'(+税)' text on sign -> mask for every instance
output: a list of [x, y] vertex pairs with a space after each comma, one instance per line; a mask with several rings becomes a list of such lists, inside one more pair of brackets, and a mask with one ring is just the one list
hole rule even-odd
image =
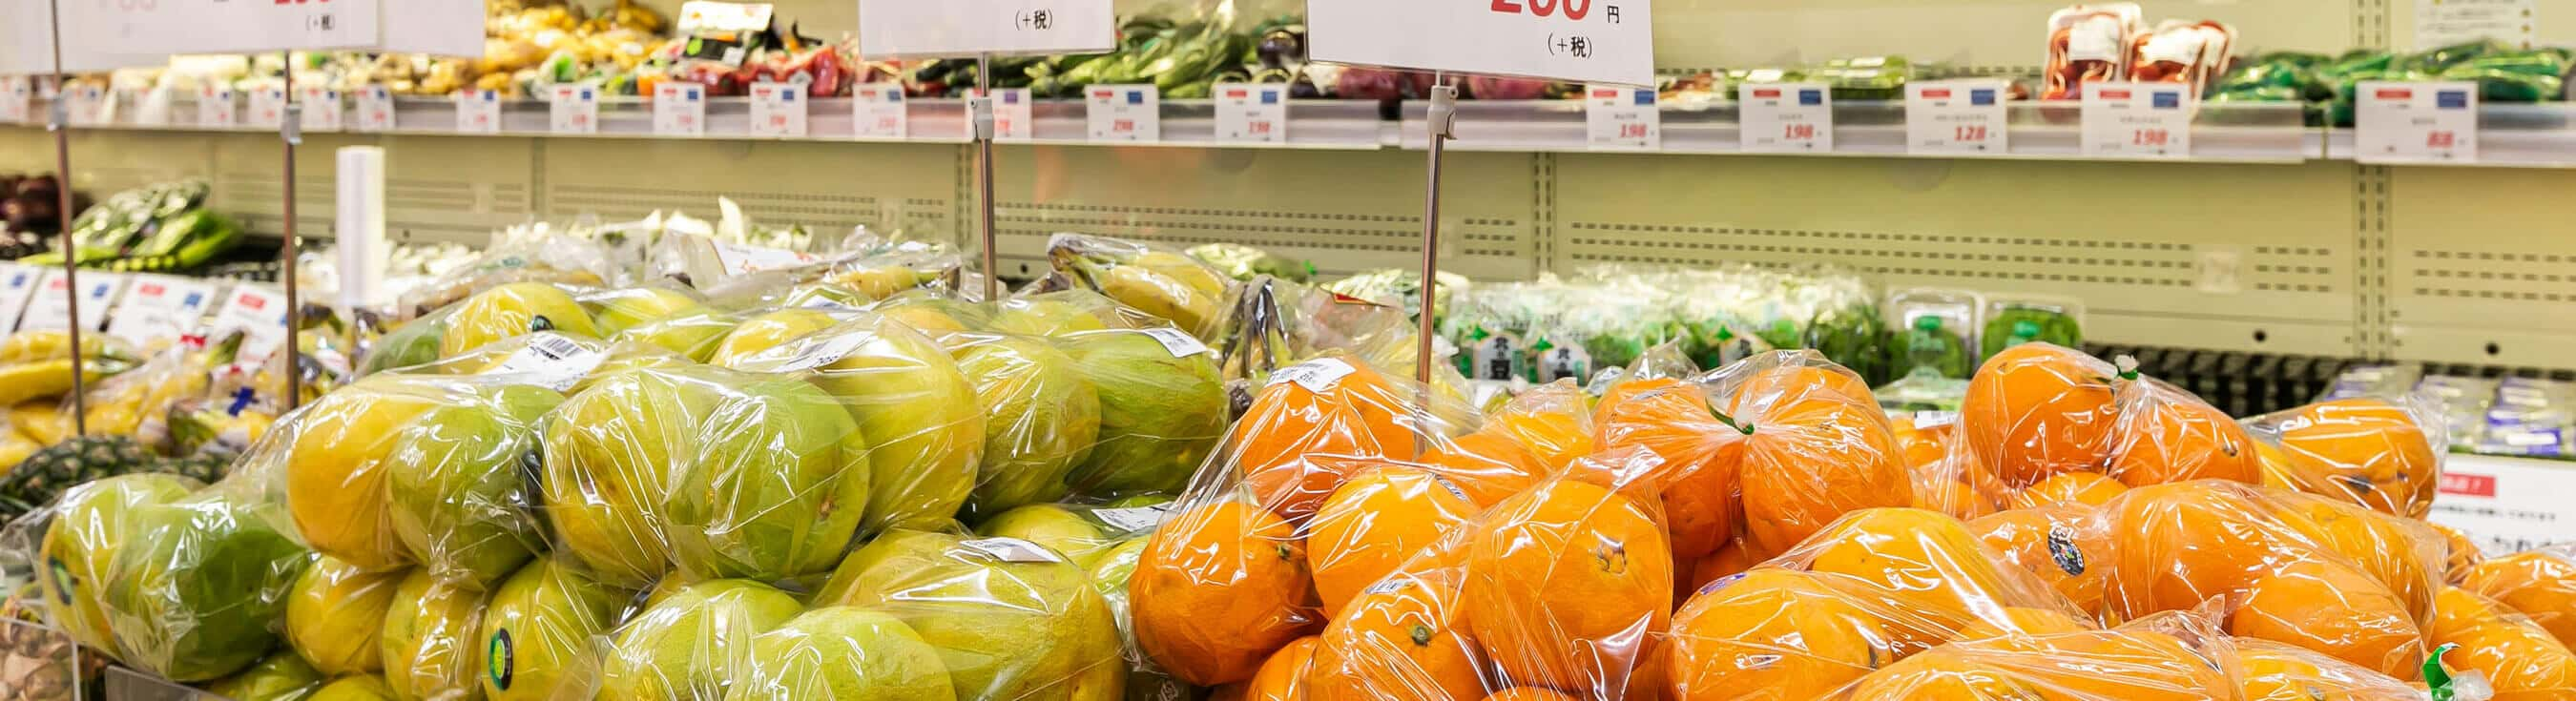
[[1566, 81], [1641, 86], [1653, 84], [1652, 0], [1414, 0], [1394, 3], [1383, 0], [1309, 0], [1309, 46], [1314, 60], [1426, 70], [1531, 77]]

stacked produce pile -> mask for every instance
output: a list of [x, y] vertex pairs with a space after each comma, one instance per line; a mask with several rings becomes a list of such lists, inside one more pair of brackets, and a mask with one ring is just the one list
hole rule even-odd
[[[171, 272], [199, 269], [240, 242], [242, 231], [236, 222], [209, 209], [210, 185], [200, 179], [155, 185], [121, 192], [86, 210], [73, 220], [69, 235], [71, 256], [79, 266], [125, 271]], [[35, 265], [61, 265], [66, 253], [57, 250], [23, 257], [21, 261]]]

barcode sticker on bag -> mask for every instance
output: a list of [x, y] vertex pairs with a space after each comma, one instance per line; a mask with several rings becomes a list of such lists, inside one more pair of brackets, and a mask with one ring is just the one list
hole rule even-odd
[[1143, 329], [1143, 332], [1158, 341], [1176, 358], [1185, 358], [1195, 355], [1212, 352], [1212, 350], [1197, 338], [1178, 329], [1166, 328]]
[[495, 369], [494, 374], [525, 375], [531, 383], [562, 392], [567, 391], [600, 365], [605, 360], [605, 354], [584, 347], [567, 336], [550, 332], [540, 332], [529, 337], [528, 345], [505, 360]]
[[1029, 541], [1013, 538], [988, 538], [960, 541], [960, 546], [985, 554], [1006, 563], [1061, 562], [1062, 558], [1049, 549]]
[[1123, 508], [1100, 509], [1092, 512], [1095, 518], [1122, 532], [1137, 532], [1155, 529], [1168, 518], [1173, 504], [1165, 503], [1150, 506]]
[[1311, 392], [1320, 393], [1330, 391], [1342, 378], [1354, 373], [1356, 369], [1345, 361], [1334, 358], [1320, 358], [1277, 370], [1272, 373], [1265, 387], [1293, 381]]

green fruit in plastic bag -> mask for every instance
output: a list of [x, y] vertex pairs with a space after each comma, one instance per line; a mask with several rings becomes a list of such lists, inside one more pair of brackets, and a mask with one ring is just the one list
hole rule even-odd
[[1098, 442], [1066, 478], [1074, 492], [1085, 495], [1108, 496], [1150, 492], [1176, 492], [1183, 488], [1223, 435], [1230, 407], [1216, 358], [1193, 338], [1169, 329], [1152, 332], [1113, 331], [1077, 334], [1064, 339], [1065, 348], [1095, 392], [1100, 408]]
[[202, 685], [205, 691], [233, 701], [301, 701], [312, 698], [315, 691], [323, 685], [325, 676], [292, 650], [276, 652], [240, 673]]
[[297, 581], [285, 611], [285, 634], [290, 647], [309, 661], [324, 675], [333, 676], [376, 672], [382, 670], [381, 633], [397, 589], [406, 572], [371, 573], [328, 556], [318, 558]]
[[1025, 504], [1056, 501], [1071, 492], [1065, 478], [1075, 465], [1086, 459], [1097, 438], [1102, 406], [1075, 359], [1038, 338], [1002, 337], [983, 340], [958, 352], [958, 367], [972, 384], [986, 415], [983, 456], [974, 492], [967, 505], [967, 519], [973, 520]]
[[728, 315], [713, 311], [700, 311], [692, 313], [649, 321], [625, 329], [613, 335], [610, 340], [620, 343], [639, 343], [664, 349], [699, 362], [705, 362], [715, 354], [723, 340], [737, 328], [738, 322]]
[[[830, 361], [812, 369], [811, 382], [838, 400], [855, 420], [872, 451], [867, 457], [872, 473], [871, 493], [861, 534], [870, 534], [893, 528], [935, 529], [953, 520], [973, 489], [985, 442], [986, 420], [976, 392], [949, 354], [918, 331], [885, 317], [865, 316], [808, 341], [812, 347], [787, 347], [741, 359], [735, 368], [760, 373], [805, 369], [812, 362]], [[839, 356], [799, 358], [799, 353]]]
[[610, 629], [615, 616], [632, 595], [605, 584], [574, 565], [551, 557], [532, 562], [494, 589], [477, 637], [483, 648], [481, 685], [486, 696], [497, 701], [542, 701], [580, 690], [595, 675], [597, 662], [592, 639]]
[[297, 577], [313, 561], [313, 554], [270, 525], [283, 521], [283, 515], [223, 493], [204, 493], [167, 504], [144, 506], [135, 512], [132, 535], [115, 557], [107, 579], [105, 604], [121, 660], [177, 681], [196, 682], [220, 678], [255, 663], [279, 641], [273, 627], [282, 616]]
[[794, 597], [763, 584], [746, 580], [715, 580], [677, 588], [655, 601], [618, 630], [603, 669], [598, 701], [662, 701], [673, 700], [718, 701], [727, 697], [727, 686], [751, 661], [752, 638], [786, 623], [804, 610]]
[[536, 521], [526, 511], [528, 460], [537, 450], [538, 428], [543, 415], [563, 403], [563, 396], [539, 386], [514, 385], [456, 387], [445, 393], [448, 401], [404, 429], [412, 438], [397, 448], [387, 481], [392, 529], [412, 558], [439, 577], [485, 587], [518, 568], [544, 546]]
[[690, 456], [679, 465], [663, 528], [679, 572], [691, 579], [737, 577], [768, 581], [826, 574], [849, 548], [864, 519], [871, 494], [869, 448], [850, 415], [837, 400], [802, 379], [699, 368], [697, 372], [732, 389], [692, 426], [675, 427], [687, 441], [673, 454]]
[[481, 697], [482, 645], [478, 635], [486, 599], [483, 593], [458, 585], [440, 582], [424, 571], [415, 571], [401, 581], [386, 614], [380, 649], [385, 681], [394, 698], [410, 701], [429, 699], [472, 699]]
[[64, 493], [46, 530], [42, 547], [44, 570], [39, 578], [54, 620], [78, 642], [99, 650], [116, 650], [105, 601], [109, 573], [118, 551], [129, 542], [136, 530], [134, 519], [146, 507], [168, 504], [186, 498], [195, 486], [186, 479], [164, 474], [128, 474], [77, 485]]
[[744, 359], [806, 335], [832, 327], [837, 321], [831, 315], [813, 309], [789, 308], [774, 311], [746, 320], [729, 331], [708, 355], [710, 364], [736, 368]]
[[954, 689], [939, 652], [902, 621], [881, 611], [839, 606], [811, 610], [751, 640], [749, 660], [728, 689], [726, 701], [805, 701], [815, 699], [842, 701], [957, 701], [962, 698]]
[[596, 318], [599, 334], [613, 336], [646, 323], [706, 311], [705, 306], [687, 294], [666, 288], [645, 287], [612, 291], [592, 302], [597, 308]]
[[1005, 301], [993, 315], [990, 324], [991, 330], [1003, 333], [1038, 336], [1055, 336], [1081, 332], [1099, 331], [1107, 328], [1102, 319], [1079, 306], [1064, 301], [1045, 299], [1024, 299]]
[[553, 330], [591, 337], [601, 336], [594, 321], [570, 294], [552, 286], [540, 283], [513, 283], [492, 288], [476, 294], [460, 304], [447, 319], [447, 327], [441, 338], [441, 358], [452, 358], [490, 343], [538, 331]]
[[352, 676], [333, 681], [319, 689], [308, 701], [395, 701], [398, 697], [387, 682], [375, 676]]
[[694, 431], [695, 423], [724, 401], [728, 391], [722, 383], [703, 379], [712, 370], [703, 366], [671, 370], [632, 371], [601, 378], [548, 415], [543, 424], [539, 488], [556, 549], [575, 557], [605, 580], [622, 586], [643, 587], [671, 568], [670, 549], [661, 529], [678, 475], [673, 467], [698, 456], [697, 445], [676, 439]]
[[986, 537], [1013, 538], [1029, 541], [1046, 547], [1078, 565], [1107, 544], [1107, 538], [1100, 527], [1082, 516], [1062, 507], [1052, 504], [1030, 504], [994, 515], [978, 526], [975, 532]]
[[1119, 698], [1124, 685], [1126, 668], [1116, 621], [1084, 571], [1044, 547], [1013, 539], [966, 539], [942, 533], [899, 531], [887, 533], [852, 555], [817, 594], [817, 601], [882, 610], [903, 621], [940, 652], [959, 698], [1090, 701]]
[[442, 316], [418, 319], [395, 328], [380, 337], [358, 370], [361, 376], [435, 362], [440, 358], [446, 326], [446, 318]]

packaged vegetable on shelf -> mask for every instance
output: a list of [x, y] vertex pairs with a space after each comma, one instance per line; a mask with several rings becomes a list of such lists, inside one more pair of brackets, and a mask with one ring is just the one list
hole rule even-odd
[[1925, 288], [1911, 288], [1890, 292], [1881, 307], [1887, 315], [1887, 324], [1895, 330], [1894, 340], [1887, 344], [1891, 367], [1900, 378], [1926, 368], [1940, 377], [1964, 380], [1974, 373], [1979, 357], [1975, 335], [1981, 327], [1982, 297], [1974, 291]]
[[2042, 77], [2043, 84], [2039, 100], [2080, 100], [2084, 84], [2094, 82], [2118, 82], [2129, 76], [2132, 40], [2143, 23], [2143, 13], [2135, 3], [2109, 3], [2096, 5], [2077, 5], [2058, 10], [2048, 19], [2049, 36]]
[[2245, 427], [2259, 442], [2263, 483], [2356, 504], [2385, 513], [2420, 519], [2427, 515], [2438, 492], [2444, 458], [2451, 443], [2437, 404], [2427, 395], [2410, 393], [2389, 397], [2359, 397], [2322, 402], [2245, 420]]
[[2069, 348], [2081, 348], [2084, 340], [2083, 327], [2086, 322], [2086, 307], [2083, 302], [2072, 298], [2030, 295], [1993, 295], [1986, 299], [1980, 334], [1981, 358], [1991, 358], [2006, 348], [2035, 341], [2045, 342]]
[[2193, 86], [2196, 94], [2206, 95], [2227, 72], [2237, 34], [2232, 26], [2214, 21], [2192, 22], [2167, 19], [2132, 41], [2126, 76], [2130, 82], [2177, 83]]

